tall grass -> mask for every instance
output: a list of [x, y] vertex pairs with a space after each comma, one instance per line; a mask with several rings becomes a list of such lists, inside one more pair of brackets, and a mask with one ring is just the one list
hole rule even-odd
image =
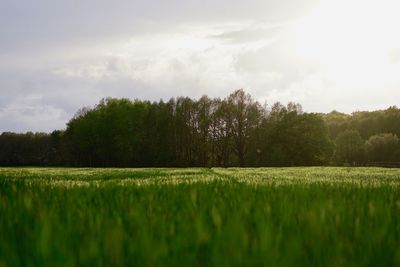
[[400, 266], [400, 170], [369, 168], [360, 169], [352, 168], [212, 169], [30, 169], [6, 168], [0, 170], [0, 266], [114, 266], [118, 265], [139, 266]]

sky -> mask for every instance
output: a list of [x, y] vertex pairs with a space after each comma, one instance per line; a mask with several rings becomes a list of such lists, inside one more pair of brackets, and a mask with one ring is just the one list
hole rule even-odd
[[299, 102], [307, 112], [329, 112], [333, 110], [349, 113], [359, 110], [376, 110], [399, 104], [400, 94], [400, 37], [398, 33], [400, 2], [396, 0], [250, 0], [246, 1], [232, 0], [134, 0], [38, 0], [34, 1], [0, 0], [0, 132], [7, 131], [21, 132], [32, 131], [50, 132], [55, 129], [63, 129], [79, 108], [93, 106], [105, 97], [129, 98], [156, 101], [181, 96], [198, 98], [205, 94], [211, 97], [225, 97], [234, 90], [242, 88], [263, 104], [271, 105], [277, 101], [284, 103], [291, 101]]

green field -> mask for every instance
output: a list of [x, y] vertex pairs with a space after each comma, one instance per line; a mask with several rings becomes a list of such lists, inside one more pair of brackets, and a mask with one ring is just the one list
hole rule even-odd
[[137, 266], [400, 266], [400, 169], [362, 168], [316, 168], [204, 169], [80, 169], [56, 168], [0, 168], [0, 266], [114, 266], [118, 265]]

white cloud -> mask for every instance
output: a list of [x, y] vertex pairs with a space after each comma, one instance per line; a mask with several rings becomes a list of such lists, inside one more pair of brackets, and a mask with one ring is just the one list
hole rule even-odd
[[42, 131], [49, 132], [58, 129], [63, 129], [65, 120], [68, 118], [68, 114], [60, 108], [52, 105], [45, 104], [41, 102], [41, 97], [39, 96], [30, 95], [23, 98], [17, 98], [12, 102], [7, 104], [0, 109], [0, 124], [3, 129], [0, 130], [7, 131], [34, 131], [38, 132]]
[[157, 100], [177, 96], [199, 97], [204, 94], [214, 97], [224, 97], [235, 89], [244, 88], [263, 103], [297, 101], [303, 104], [305, 110], [327, 112], [333, 109], [350, 112], [356, 109], [384, 108], [396, 104], [395, 99], [400, 97], [400, 39], [396, 33], [400, 20], [396, 13], [397, 1], [385, 0], [378, 5], [376, 1], [312, 0], [294, 2], [290, 0], [213, 1], [209, 0], [201, 1], [131, 1], [125, 0], [114, 2], [100, 0], [76, 1], [58, 1], [42, 0], [22, 4], [18, 1], [5, 0], [0, 3], [0, 94], [0, 131], [50, 130], [63, 127], [79, 108], [96, 104], [103, 97], [125, 97]]

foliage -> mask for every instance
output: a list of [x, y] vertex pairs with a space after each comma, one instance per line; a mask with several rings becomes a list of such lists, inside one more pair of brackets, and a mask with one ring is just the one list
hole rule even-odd
[[48, 164], [49, 159], [54, 153], [53, 149], [55, 146], [53, 136], [50, 136], [44, 133], [33, 133], [29, 132], [25, 134], [19, 134], [13, 133], [5, 132], [0, 135], [0, 165], [10, 166], [33, 165], [37, 165]]
[[342, 132], [346, 130], [357, 130], [363, 139], [366, 140], [372, 136], [381, 133], [390, 133], [400, 135], [400, 109], [395, 106], [392, 106], [385, 110], [380, 110], [369, 112], [365, 111], [361, 112], [355, 112], [350, 115], [345, 114], [334, 111], [328, 114], [323, 115], [329, 129], [330, 135], [333, 140]]
[[313, 114], [302, 113], [301, 109], [290, 104], [286, 108], [278, 103], [273, 106], [270, 114], [264, 121], [262, 126], [263, 140], [260, 145], [263, 147], [261, 155], [262, 159], [261, 164], [273, 166], [293, 166], [320, 165], [329, 162], [331, 156], [333, 151], [333, 145], [329, 138], [327, 129], [325, 123], [319, 115]]
[[357, 130], [346, 130], [341, 132], [336, 139], [336, 150], [335, 155], [337, 162], [341, 162], [349, 164], [363, 163], [364, 159], [365, 150], [364, 145], [364, 141]]
[[168, 101], [153, 102], [137, 100], [106, 98], [92, 108], [83, 108], [69, 121], [64, 131], [57, 130], [50, 134], [36, 133], [19, 134], [11, 133], [0, 134], [0, 166], [60, 166], [115, 167], [173, 167], [258, 166], [299, 166], [341, 164], [368, 164], [380, 161], [400, 162], [400, 147], [396, 145], [389, 149], [379, 149], [366, 140], [382, 133], [389, 133], [399, 137], [400, 131], [400, 110], [396, 107], [370, 112], [355, 112], [350, 115], [334, 111], [327, 114], [304, 113], [300, 104], [290, 102], [286, 106], [278, 102], [268, 106], [262, 106], [243, 90], [238, 90], [223, 99], [204, 96], [197, 100], [186, 97], [173, 98]]
[[379, 162], [396, 162], [400, 157], [400, 145], [399, 138], [395, 135], [389, 133], [380, 134], [376, 135], [370, 137], [366, 143], [366, 147], [367, 155], [370, 161]]

